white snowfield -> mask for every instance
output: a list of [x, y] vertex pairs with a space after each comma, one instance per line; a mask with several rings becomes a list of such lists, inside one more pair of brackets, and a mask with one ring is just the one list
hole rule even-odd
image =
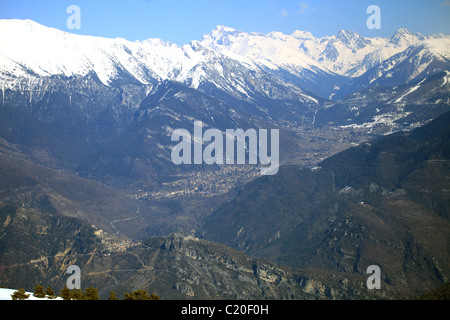
[[[10, 289], [0, 288], [0, 300], [13, 300], [11, 296], [17, 289]], [[60, 297], [58, 297], [54, 299], [42, 298], [40, 298], [34, 297], [32, 292], [27, 292], [25, 293], [30, 295], [28, 299], [25, 300], [64, 300]]]
[[425, 36], [401, 28], [390, 38], [365, 38], [351, 31], [341, 31], [338, 35], [316, 38], [310, 32], [296, 31], [289, 36], [276, 31], [268, 34], [243, 32], [224, 26], [218, 26], [210, 33], [204, 35], [202, 40], [180, 46], [158, 39], [151, 39], [133, 42], [120, 38], [114, 39], [72, 34], [44, 26], [30, 20], [10, 20], [0, 19], [0, 76], [4, 79], [11, 77], [31, 78], [37, 76], [63, 75], [68, 76], [77, 75], [84, 76], [91, 72], [95, 73], [106, 86], [118, 76], [118, 72], [125, 72], [144, 84], [150, 83], [152, 79], [188, 82], [195, 88], [205, 76], [202, 64], [214, 65], [220, 75], [222, 65], [215, 62], [224, 57], [237, 61], [250, 69], [266, 68], [274, 70], [282, 69], [295, 73], [305, 70], [313, 72], [324, 72], [354, 77], [359, 76], [373, 66], [413, 46], [424, 46], [431, 52], [443, 60], [450, 59], [450, 35], [441, 35]]

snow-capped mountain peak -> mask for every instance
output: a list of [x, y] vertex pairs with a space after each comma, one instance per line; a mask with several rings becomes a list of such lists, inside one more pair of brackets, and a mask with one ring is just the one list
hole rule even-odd
[[[101, 81], [107, 84], [118, 75], [121, 70], [127, 72], [140, 81], [145, 83], [149, 73], [140, 68], [138, 50], [135, 43], [122, 39], [111, 39], [71, 34], [55, 29], [46, 27], [29, 20], [24, 21], [16, 20], [0, 20], [0, 37], [2, 41], [0, 45], [0, 63], [2, 71], [20, 71], [25, 74], [30, 72], [40, 76], [62, 75], [66, 76], [79, 75], [83, 76], [91, 72], [95, 72]], [[153, 47], [161, 46], [154, 42]]]
[[310, 40], [315, 39], [312, 33], [307, 31], [303, 31], [297, 30], [290, 35], [293, 37], [300, 40]]
[[346, 30], [341, 30], [338, 34], [337, 39], [339, 40], [346, 45], [355, 49], [355, 50], [364, 48], [365, 46], [373, 44], [370, 40], [370, 39], [363, 37], [360, 35], [352, 31]]
[[214, 36], [222, 36], [227, 35], [234, 34], [238, 32], [236, 29], [222, 25], [218, 25], [215, 29], [212, 30], [210, 34]]
[[[321, 65], [306, 55], [298, 48], [302, 41], [294, 36], [285, 35], [279, 32], [272, 32], [267, 34], [252, 32], [253, 33], [240, 32], [228, 27], [219, 26], [210, 33], [204, 36], [201, 43], [205, 46], [209, 47], [231, 58], [246, 62], [252, 62], [265, 67], [276, 70], [282, 67], [287, 67], [304, 68], [309, 69], [314, 68], [329, 71]], [[300, 32], [295, 35], [300, 36]]]
[[242, 78], [251, 71], [267, 78], [283, 76], [282, 81], [295, 79], [294, 84], [307, 91], [322, 85], [317, 91], [321, 95], [327, 97], [339, 88], [341, 79], [359, 77], [371, 69], [394, 56], [408, 49], [415, 48], [439, 57], [444, 61], [449, 57], [448, 41], [450, 37], [441, 35], [427, 37], [401, 28], [390, 39], [378, 38], [367, 38], [348, 30], [342, 30], [336, 35], [318, 38], [306, 31], [296, 31], [289, 35], [278, 32], [264, 33], [240, 31], [230, 27], [219, 25], [199, 41], [194, 41], [181, 47], [161, 39], [148, 39], [134, 42], [119, 38], [114, 39], [72, 34], [44, 26], [30, 20], [0, 20], [0, 77], [3, 81], [3, 88], [16, 86], [18, 78], [23, 79], [59, 75], [69, 77], [75, 75], [84, 76], [93, 73], [106, 85], [110, 85], [117, 79], [126, 79], [144, 84], [148, 84], [163, 80], [176, 80], [197, 88], [204, 82], [212, 83], [218, 88], [247, 94], [247, 90], [241, 86], [246, 80], [236, 78], [239, 74]]
[[5, 75], [18, 75], [22, 76], [33, 74], [39, 76], [61, 75], [69, 77], [75, 75], [85, 76], [89, 73], [95, 73], [104, 84], [108, 85], [115, 79], [125, 74], [144, 84], [148, 84], [154, 79], [166, 79], [183, 78], [201, 59], [202, 52], [196, 52], [188, 45], [183, 47], [158, 39], [149, 39], [134, 42], [119, 38], [114, 39], [72, 34], [55, 29], [46, 27], [30, 20], [0, 20], [0, 37], [2, 41], [0, 45], [0, 71]]
[[418, 42], [419, 41], [426, 40], [426, 37], [422, 35], [419, 33], [412, 32], [404, 28], [400, 28], [393, 34], [389, 40], [389, 43], [399, 47], [403, 46], [407, 46]]

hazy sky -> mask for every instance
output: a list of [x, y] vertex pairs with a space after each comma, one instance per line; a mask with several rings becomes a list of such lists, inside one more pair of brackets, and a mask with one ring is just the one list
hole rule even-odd
[[[30, 19], [47, 26], [74, 33], [114, 38], [119, 37], [134, 41], [150, 38], [158, 38], [181, 45], [186, 44], [193, 40], [201, 40], [203, 34], [209, 33], [216, 25], [223, 25], [249, 32], [262, 32], [279, 31], [289, 35], [296, 30], [310, 31], [316, 37], [336, 34], [343, 29], [352, 30], [362, 35], [372, 37], [389, 37], [399, 28], [404, 28], [427, 35], [435, 33], [450, 34], [450, 0], [234, 0], [0, 0], [0, 19]], [[370, 15], [366, 11], [370, 5], [378, 5], [381, 11], [381, 29], [367, 29], [366, 22]], [[68, 29], [66, 22], [70, 15], [66, 9], [71, 5], [77, 5], [80, 9], [81, 29]]]

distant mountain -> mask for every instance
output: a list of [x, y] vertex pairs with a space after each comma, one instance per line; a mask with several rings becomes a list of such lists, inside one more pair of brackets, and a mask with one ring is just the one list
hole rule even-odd
[[346, 78], [336, 73], [312, 58], [309, 53], [298, 49], [302, 41], [292, 36], [288, 36], [278, 32], [273, 32], [268, 34], [240, 32], [234, 29], [222, 26], [218, 26], [209, 34], [205, 35], [200, 43], [205, 46], [241, 63], [255, 66], [275, 75], [281, 79], [322, 97], [328, 97], [336, 85], [342, 85]]
[[[337, 36], [318, 38], [306, 31], [297, 31], [290, 35], [274, 32], [268, 34], [243, 32], [224, 26], [218, 26], [199, 41], [194, 41], [182, 47], [156, 39], [132, 42], [124, 39], [109, 39], [72, 34], [43, 26], [30, 20], [0, 20], [0, 34], [4, 45], [0, 47], [1, 105], [21, 109], [31, 113], [36, 117], [92, 144], [96, 147], [118, 136], [132, 121], [134, 112], [156, 84], [166, 80], [180, 82], [233, 106], [247, 115], [261, 117], [269, 121], [292, 121], [308, 125], [331, 122], [326, 118], [318, 119], [315, 115], [335, 104], [327, 99], [337, 100], [338, 105], [355, 94], [360, 96], [358, 105], [369, 105], [372, 114], [381, 107], [365, 100], [364, 90], [368, 89], [379, 95], [378, 90], [389, 99], [395, 101], [400, 98], [395, 91], [396, 86], [416, 83], [449, 70], [449, 37], [444, 35], [424, 36], [401, 28], [390, 38], [366, 38], [348, 30], [341, 30]], [[435, 110], [410, 124], [414, 126], [436, 117], [440, 111]], [[361, 124], [361, 120], [347, 112], [346, 124]], [[401, 109], [388, 111], [396, 118], [401, 118], [405, 111]], [[445, 98], [441, 100], [442, 108], [448, 110], [448, 102]]]
[[382, 279], [406, 295], [414, 297], [445, 283], [450, 275], [447, 245], [450, 227], [449, 218], [450, 207], [449, 196], [449, 130], [450, 112], [428, 124], [411, 132], [394, 134], [347, 150], [325, 160], [314, 168], [282, 167], [278, 175], [271, 177], [262, 177], [245, 186], [235, 199], [226, 203], [208, 218], [204, 230], [206, 238], [223, 243], [249, 254], [266, 258], [282, 265], [362, 274], [367, 266], [373, 264], [379, 265], [382, 271]]
[[[347, 77], [357, 77], [390, 58], [412, 47], [425, 47], [448, 60], [448, 36], [436, 35], [427, 37], [401, 28], [389, 39], [363, 37], [351, 31], [343, 30], [336, 36], [316, 38], [310, 33], [297, 31], [290, 35], [274, 32], [267, 34], [242, 32], [225, 26], [218, 26], [210, 34], [206, 34], [201, 41], [194, 41], [181, 47], [156, 39], [132, 42], [121, 39], [109, 39], [76, 35], [45, 27], [30, 20], [0, 20], [0, 30], [4, 44], [1, 49], [2, 57], [0, 62], [2, 78], [12, 82], [15, 77], [35, 78], [56, 75], [69, 77], [74, 75], [85, 76], [90, 73], [95, 73], [104, 85], [111, 85], [126, 82], [149, 84], [168, 79], [182, 82], [196, 88], [206, 82], [214, 84], [224, 90], [242, 94], [248, 89], [248, 84], [243, 81], [240, 69], [262, 74], [275, 75], [285, 74], [285, 78], [298, 87], [326, 98], [338, 90], [329, 87], [333, 81], [338, 88], [345, 83]], [[325, 89], [320, 87], [325, 85], [328, 94], [323, 96]], [[6, 82], [4, 89], [12, 85]]]
[[[416, 42], [414, 42], [403, 51], [397, 53], [373, 66], [360, 76], [347, 83], [337, 96], [342, 96], [347, 93], [351, 93], [370, 86], [393, 87], [403, 84], [407, 84], [419, 81], [438, 73], [448, 71], [450, 64], [450, 42], [448, 38], [432, 38]], [[401, 41], [397, 39], [395, 43]]]
[[[331, 120], [314, 117], [330, 106], [329, 97], [346, 104], [351, 94], [359, 95], [358, 104], [352, 108], [369, 105], [372, 114], [381, 107], [365, 100], [364, 90], [369, 89], [377, 96], [379, 91], [393, 102], [400, 98], [395, 91], [396, 86], [416, 83], [449, 70], [449, 37], [444, 35], [424, 36], [401, 28], [389, 39], [363, 37], [349, 30], [343, 30], [336, 36], [316, 38], [309, 32], [297, 31], [290, 35], [274, 32], [268, 34], [244, 32], [220, 25], [199, 41], [194, 41], [182, 47], [156, 39], [132, 42], [124, 39], [110, 39], [76, 35], [43, 26], [30, 20], [0, 20], [0, 31], [3, 44], [0, 48], [1, 105], [21, 109], [44, 121], [92, 144], [96, 147], [116, 137], [131, 123], [134, 112], [156, 84], [166, 80], [180, 82], [233, 106], [247, 115], [260, 117], [270, 121], [291, 121], [309, 125]], [[410, 124], [417, 125], [436, 117], [440, 111], [433, 111], [424, 118]], [[347, 113], [345, 125], [362, 123], [351, 113]], [[396, 118], [401, 118], [405, 111], [401, 109], [388, 111]], [[440, 100], [443, 108], [448, 110], [448, 102], [445, 98]]]
[[369, 132], [380, 127], [384, 128], [385, 134], [403, 130], [409, 130], [422, 125], [448, 110], [450, 95], [449, 71], [444, 71], [422, 79], [392, 86], [386, 85], [378, 85], [367, 87], [338, 100], [325, 109], [319, 109], [316, 115], [315, 122], [316, 126], [337, 126], [351, 128], [367, 129]]
[[[195, 41], [188, 45], [181, 47], [155, 39], [133, 42], [122, 39], [109, 39], [76, 35], [45, 27], [29, 20], [1, 20], [0, 25], [0, 32], [5, 45], [1, 47], [2, 58], [0, 62], [2, 79], [8, 80], [3, 89], [14, 87], [17, 78], [32, 78], [47, 77], [56, 75], [65, 77], [78, 76], [84, 77], [91, 73], [95, 74], [104, 85], [115, 86], [125, 83], [138, 83], [146, 85], [163, 80], [173, 80], [188, 84], [194, 88], [198, 88], [204, 82], [213, 83], [221, 89], [240, 95], [248, 96], [247, 89], [247, 83], [241, 78], [255, 72], [259, 78], [271, 78], [271, 81], [280, 82], [276, 78], [265, 74], [264, 70], [251, 63], [242, 64], [238, 61], [231, 61], [219, 53]], [[262, 90], [256, 88], [260, 94], [266, 95], [269, 89]], [[234, 77], [239, 77], [241, 84], [237, 83]], [[17, 38], [21, 38], [21, 44], [17, 45]], [[34, 48], [33, 52], [30, 56], [30, 48]]]

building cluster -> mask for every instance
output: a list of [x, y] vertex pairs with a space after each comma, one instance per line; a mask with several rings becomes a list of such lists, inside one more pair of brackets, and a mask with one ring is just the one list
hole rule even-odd
[[216, 171], [196, 172], [192, 172], [179, 176], [177, 180], [163, 183], [162, 188], [157, 191], [151, 192], [141, 190], [134, 195], [135, 199], [144, 200], [151, 200], [189, 196], [212, 196], [226, 193], [235, 186], [240, 184], [249, 182], [260, 175], [258, 168], [254, 166], [246, 165], [222, 165]]
[[136, 245], [136, 244], [131, 241], [130, 239], [122, 238], [112, 234], [100, 229], [96, 229], [93, 234], [98, 237], [101, 241], [104, 247], [105, 255], [109, 255], [109, 253], [114, 252], [123, 252], [127, 250], [127, 249]]

